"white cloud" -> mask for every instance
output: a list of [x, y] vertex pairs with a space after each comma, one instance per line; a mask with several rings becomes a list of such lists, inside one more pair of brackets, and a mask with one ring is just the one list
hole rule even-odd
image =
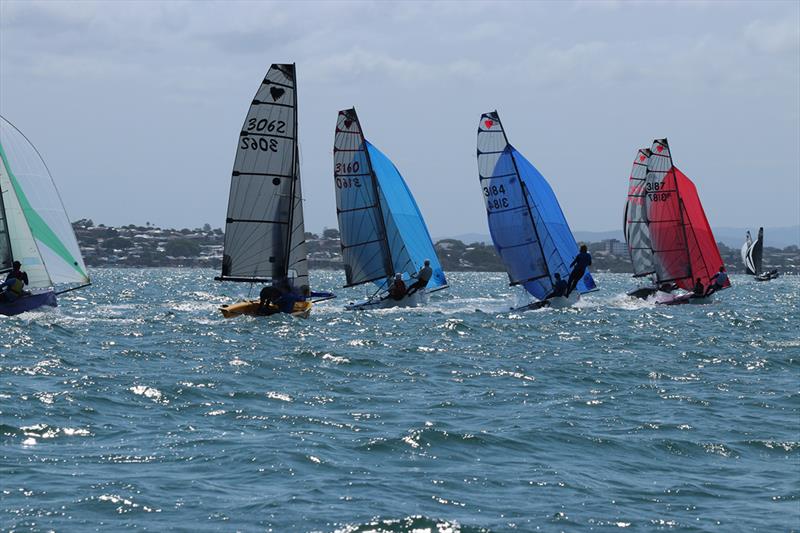
[[756, 20], [747, 25], [744, 30], [745, 39], [753, 48], [761, 52], [776, 54], [789, 53], [793, 52], [796, 56], [800, 51], [800, 20], [787, 18], [782, 20], [772, 21]]

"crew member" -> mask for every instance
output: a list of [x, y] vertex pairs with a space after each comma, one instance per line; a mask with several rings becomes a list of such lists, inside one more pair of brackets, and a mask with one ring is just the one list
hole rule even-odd
[[560, 297], [564, 295], [568, 287], [568, 283], [562, 279], [559, 273], [554, 274], [555, 281], [552, 292], [546, 296], [545, 299], [548, 300], [555, 297]]
[[728, 276], [725, 269], [724, 265], [720, 266], [719, 270], [711, 279], [711, 283], [706, 292], [704, 296], [708, 296], [721, 289], [725, 287], [728, 282]]
[[586, 244], [580, 246], [580, 251], [569, 265], [570, 267], [574, 267], [570, 274], [568, 282], [568, 287], [564, 296], [568, 298], [570, 294], [575, 288], [584, 275], [587, 268], [592, 264], [592, 259], [588, 251]]
[[424, 267], [410, 277], [418, 279], [408, 289], [406, 294], [410, 296], [419, 290], [425, 288], [432, 276], [433, 272], [432, 268], [430, 266], [430, 260], [424, 259]]

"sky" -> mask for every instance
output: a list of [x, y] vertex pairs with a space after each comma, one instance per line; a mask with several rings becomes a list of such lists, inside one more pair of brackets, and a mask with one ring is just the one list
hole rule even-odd
[[476, 164], [476, 131], [481, 113], [497, 109], [511, 142], [549, 180], [574, 231], [621, 229], [627, 182], [637, 148], [650, 146], [654, 138], [668, 137], [676, 165], [695, 181], [712, 226], [787, 226], [800, 223], [800, 2], [655, 1], [493, 2], [49, 2], [0, 0], [0, 112], [34, 143], [49, 166], [71, 219], [86, 218], [109, 225], [150, 223], [168, 227], [224, 226], [230, 177], [240, 129], [251, 100], [271, 63], [297, 64], [301, 163], [307, 232], [336, 226], [332, 148], [337, 111], [355, 105], [367, 138], [393, 160], [413, 192], [433, 237], [488, 232]]

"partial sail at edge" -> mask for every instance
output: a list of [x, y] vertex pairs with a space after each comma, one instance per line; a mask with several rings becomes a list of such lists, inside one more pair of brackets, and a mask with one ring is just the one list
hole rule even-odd
[[33, 289], [44, 289], [49, 288], [64, 289], [86, 284], [90, 282], [75, 234], [51, 175], [38, 151], [20, 131], [4, 118], [0, 116], [0, 189], [2, 193], [3, 224], [7, 232], [12, 258], [21, 262], [28, 275], [29, 287]]
[[624, 233], [633, 267], [634, 277], [646, 276], [655, 272], [655, 268], [653, 260], [653, 254], [646, 207], [646, 181], [648, 161], [651, 153], [649, 149], [644, 148], [637, 151], [629, 181], [629, 187], [624, 218]]

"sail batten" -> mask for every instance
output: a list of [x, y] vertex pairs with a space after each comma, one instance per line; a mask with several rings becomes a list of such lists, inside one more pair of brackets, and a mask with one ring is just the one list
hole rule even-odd
[[[577, 245], [553, 191], [541, 173], [519, 152], [509, 142], [498, 115], [495, 111], [482, 115], [479, 125], [477, 146], [479, 179], [482, 189], [492, 241], [507, 270], [510, 285], [522, 285], [532, 296], [542, 300], [552, 291], [555, 272], [566, 279], [570, 271], [569, 264], [579, 251]], [[596, 287], [589, 271], [578, 284], [577, 290], [583, 294]]]
[[287, 281], [296, 286], [308, 284], [299, 164], [299, 149], [297, 141], [297, 98], [295, 68], [294, 64], [273, 64], [260, 84], [240, 131], [232, 174], [226, 223], [221, 279], [233, 281]]

